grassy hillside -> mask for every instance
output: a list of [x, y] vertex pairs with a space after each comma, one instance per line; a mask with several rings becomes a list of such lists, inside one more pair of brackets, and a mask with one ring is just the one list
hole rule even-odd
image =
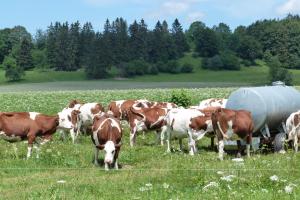
[[[194, 68], [194, 72], [187, 74], [173, 74], [161, 73], [157, 75], [153, 75], [137, 76], [133, 78], [127, 79], [109, 79], [101, 80], [97, 81], [98, 83], [110, 81], [118, 82], [122, 84], [124, 82], [143, 82], [146, 84], [150, 82], [193, 82], [216, 83], [219, 87], [223, 82], [225, 85], [262, 85], [268, 83], [268, 68], [261, 62], [259, 62], [259, 66], [251, 67], [244, 67], [239, 71], [215, 71], [205, 70], [201, 68], [201, 59], [192, 57], [191, 52], [179, 60], [180, 64], [186, 63], [190, 63]], [[74, 72], [43, 71], [34, 70], [32, 71], [27, 71], [25, 76], [22, 81], [11, 83], [13, 82], [7, 82], [4, 76], [4, 71], [0, 69], [0, 85], [6, 84], [25, 83], [38, 83], [45, 82], [68, 81], [86, 81], [87, 79], [83, 70]], [[294, 85], [300, 85], [300, 70], [291, 70], [294, 76]], [[112, 72], [116, 73], [113, 69]]]

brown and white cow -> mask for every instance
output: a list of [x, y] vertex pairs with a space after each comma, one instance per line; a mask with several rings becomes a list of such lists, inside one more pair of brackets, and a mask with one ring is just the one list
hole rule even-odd
[[206, 99], [201, 101], [199, 104], [198, 109], [204, 109], [208, 107], [219, 107], [224, 108], [226, 107], [227, 99], [221, 98], [209, 98], [211, 99]]
[[36, 157], [39, 157], [39, 144], [36, 140], [37, 137], [50, 138], [56, 131], [59, 125], [59, 116], [51, 116], [38, 113], [34, 112], [0, 112], [0, 138], [10, 142], [15, 142], [24, 140], [28, 140], [28, 144], [27, 159], [31, 156], [33, 144], [36, 149], [37, 149], [37, 153]]
[[298, 152], [298, 142], [300, 138], [300, 111], [298, 111], [293, 113], [287, 118], [286, 125], [288, 137], [288, 141], [293, 141], [293, 145], [295, 152]]
[[115, 117], [121, 120], [125, 120], [128, 121], [128, 114], [127, 114], [131, 107], [136, 103], [141, 103], [143, 107], [148, 107], [152, 106], [152, 103], [150, 101], [146, 100], [119, 100], [117, 101], [112, 101], [108, 106], [108, 111], [110, 111], [114, 116]]
[[109, 165], [114, 164], [115, 169], [118, 169], [118, 163], [117, 161], [121, 145], [122, 133], [122, 129], [120, 125], [120, 121], [116, 118], [109, 114], [104, 113], [100, 113], [100, 114], [95, 115], [92, 128], [93, 133], [91, 137], [92, 140], [95, 146], [95, 159], [94, 161], [95, 165], [99, 165], [98, 160], [99, 149], [100, 150], [104, 150], [105, 152], [104, 162], [105, 164], [105, 170], [109, 170]]
[[240, 156], [241, 146], [240, 140], [242, 139], [245, 140], [247, 144], [246, 146], [247, 156], [250, 157], [250, 146], [252, 142], [252, 135], [254, 128], [253, 119], [252, 121], [251, 113], [245, 110], [234, 110], [219, 108], [212, 115], [212, 120], [213, 128], [216, 134], [218, 141], [219, 155], [219, 159], [223, 161], [224, 147], [224, 140], [237, 140], [239, 154]]
[[[77, 100], [72, 100], [67, 108], [64, 108], [59, 114], [63, 116], [62, 118], [67, 122], [71, 122], [72, 129], [70, 131], [73, 143], [75, 143], [76, 140], [78, 136], [81, 131], [85, 134], [87, 134], [91, 129], [94, 115], [95, 115], [101, 112], [105, 112], [103, 106], [99, 103], [82, 103], [81, 101]], [[69, 127], [64, 129], [69, 130]]]
[[[151, 131], [155, 130], [157, 133], [158, 138], [164, 136], [164, 133], [166, 129], [166, 127], [165, 127], [162, 119], [166, 116], [168, 110], [167, 108], [157, 107], [152, 107], [148, 108], [142, 107], [138, 107], [138, 105], [133, 105], [128, 112], [128, 120], [130, 128], [130, 145], [132, 146], [135, 144], [137, 132], [143, 131]], [[159, 134], [160, 132], [161, 130], [161, 134]]]

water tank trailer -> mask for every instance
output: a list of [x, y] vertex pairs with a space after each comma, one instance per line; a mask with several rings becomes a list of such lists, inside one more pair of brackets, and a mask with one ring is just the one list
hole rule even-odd
[[286, 130], [285, 123], [290, 114], [296, 111], [300, 110], [300, 93], [295, 88], [283, 85], [274, 85], [276, 86], [253, 87], [241, 88], [231, 93], [225, 108], [237, 110], [243, 109], [251, 112], [254, 123], [254, 138], [253, 143], [259, 143], [261, 137], [265, 141], [274, 141], [274, 147], [275, 151], [279, 151], [283, 149], [286, 134]]

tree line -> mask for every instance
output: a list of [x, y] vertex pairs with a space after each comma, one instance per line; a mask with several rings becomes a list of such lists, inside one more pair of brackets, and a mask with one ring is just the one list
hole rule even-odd
[[84, 69], [88, 78], [105, 78], [111, 76], [110, 72], [112, 67], [118, 71], [117, 76], [126, 77], [147, 74], [156, 74], [160, 72], [171, 73], [187, 73], [193, 71], [193, 67], [189, 63], [179, 64], [177, 60], [187, 52], [193, 52], [193, 56], [202, 59], [202, 68], [213, 70], [238, 70], [243, 66], [251, 66], [256, 65], [256, 60], [261, 59], [271, 66], [277, 66], [270, 70], [273, 79], [284, 79], [288, 82], [291, 77], [287, 69], [300, 69], [300, 17], [296, 15], [289, 15], [283, 19], [259, 20], [248, 26], [239, 26], [233, 30], [224, 22], [212, 27], [206, 26], [203, 22], [197, 21], [192, 23], [188, 30], [184, 31], [181, 24], [176, 18], [170, 27], [166, 21], [158, 21], [153, 29], [149, 28], [144, 20], [135, 21], [128, 25], [126, 20], [118, 18], [113, 21], [106, 20], [102, 31], [95, 31], [90, 21], [82, 25], [78, 22], [71, 23], [65, 22], [59, 22], [51, 23], [46, 30], [38, 30], [34, 37], [21, 26], [17, 26], [11, 29], [7, 28], [0, 30], [0, 65], [5, 69], [7, 77], [12, 80], [17, 80], [21, 78], [25, 71], [35, 68], [63, 71], [72, 71]]

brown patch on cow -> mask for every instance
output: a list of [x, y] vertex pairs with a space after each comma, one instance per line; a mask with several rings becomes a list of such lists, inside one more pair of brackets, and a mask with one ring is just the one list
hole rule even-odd
[[213, 113], [222, 107], [216, 107], [210, 106], [212, 107], [207, 107], [203, 109], [197, 109], [205, 115], [205, 116], [210, 117], [211, 117], [212, 113]]
[[294, 116], [294, 120], [293, 123], [294, 121], [294, 126], [297, 126], [300, 122], [300, 114], [295, 114]]
[[205, 116], [200, 116], [192, 118], [191, 118], [189, 127], [192, 128], [192, 129], [197, 131], [202, 130], [207, 130], [207, 125], [206, 121], [211, 120], [211, 116], [209, 115], [203, 115]]
[[68, 118], [74, 126], [77, 124], [78, 120], [78, 116], [81, 112], [78, 110], [73, 110], [71, 113], [71, 117], [68, 116]]
[[100, 112], [104, 112], [104, 109], [102, 105], [98, 103], [94, 106], [96, 107], [91, 108], [91, 113], [94, 114], [94, 115], [99, 113]]
[[74, 99], [76, 100], [71, 100], [68, 106], [70, 108], [75, 108], [73, 107], [77, 104], [83, 105], [84, 103], [82, 101], [78, 100]]

